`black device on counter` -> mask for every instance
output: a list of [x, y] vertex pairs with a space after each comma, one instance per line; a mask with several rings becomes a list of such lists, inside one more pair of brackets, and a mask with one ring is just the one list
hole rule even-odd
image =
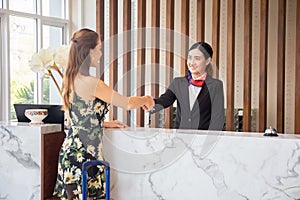
[[61, 110], [62, 105], [44, 104], [14, 104], [14, 106], [18, 122], [30, 122], [30, 121], [25, 115], [25, 110], [28, 109], [47, 109], [48, 111], [48, 115], [43, 121], [44, 123], [57, 124], [61, 124], [62, 130], [63, 132], [64, 130], [64, 112], [65, 111]]

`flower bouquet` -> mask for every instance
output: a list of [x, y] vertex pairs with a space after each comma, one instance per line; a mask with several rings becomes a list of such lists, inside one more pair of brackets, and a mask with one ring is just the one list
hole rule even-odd
[[45, 77], [43, 76], [48, 75], [51, 77], [55, 84], [61, 96], [63, 94], [62, 93], [61, 89], [52, 73], [52, 69], [58, 72], [61, 77], [62, 78], [63, 78], [63, 74], [61, 70], [62, 69], [66, 66], [69, 48], [69, 46], [67, 45], [62, 45], [56, 50], [50, 47], [46, 49], [40, 49], [37, 53], [33, 54], [32, 58], [30, 62], [30, 66], [32, 71], [37, 72], [39, 73], [41, 77]]

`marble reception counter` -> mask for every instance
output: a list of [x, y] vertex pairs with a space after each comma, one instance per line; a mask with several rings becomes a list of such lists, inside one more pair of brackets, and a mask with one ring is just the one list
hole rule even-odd
[[[103, 152], [104, 156], [111, 166], [111, 198], [115, 200], [154, 200], [159, 199], [168, 200], [187, 199], [191, 200], [206, 199], [212, 200], [217, 199], [227, 200], [252, 199], [295, 199], [300, 198], [300, 135], [279, 135], [279, 137], [265, 137], [260, 133], [215, 132], [211, 131], [181, 130], [142, 128], [127, 128], [125, 129], [105, 129], [103, 140]], [[51, 125], [47, 124], [35, 126], [25, 123], [0, 122], [0, 175], [1, 179], [0, 186], [0, 199], [13, 200], [44, 199], [51, 198], [56, 177], [58, 152], [65, 136], [64, 132], [60, 132], [60, 125]]]
[[1, 179], [0, 186], [0, 199], [11, 200], [35, 200], [46, 199], [52, 197], [53, 190], [56, 178], [58, 153], [66, 133], [61, 132], [61, 125], [57, 124], [29, 125], [29, 123], [7, 122], [0, 122], [0, 153], [1, 157], [0, 162], [0, 175]]
[[212, 200], [217, 199], [231, 200], [248, 199], [295, 199], [300, 198], [300, 136], [294, 135], [279, 135], [279, 137], [266, 137], [261, 133], [248, 133], [181, 130], [138, 128], [127, 128], [125, 129], [105, 129], [104, 136], [103, 150], [104, 156], [111, 166], [111, 198], [115, 200], [150, 200], [159, 199], [168, 200], [187, 199], [191, 200], [206, 199]]

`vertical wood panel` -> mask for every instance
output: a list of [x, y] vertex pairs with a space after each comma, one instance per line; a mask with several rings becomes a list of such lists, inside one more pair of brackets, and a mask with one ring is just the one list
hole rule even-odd
[[58, 132], [45, 134], [41, 134], [41, 188], [41, 199], [47, 199], [52, 197], [53, 195], [53, 188], [55, 187], [57, 174], [58, 160], [60, 150], [66, 135], [65, 136], [65, 132], [61, 131], [63, 132]]
[[297, 3], [297, 10], [296, 29], [296, 67], [296, 71], [295, 94], [295, 132], [296, 134], [300, 134], [300, 3], [298, 0]]
[[[152, 46], [151, 53], [151, 95], [155, 97], [159, 97], [159, 46], [160, 36], [159, 32], [160, 20], [160, 1], [158, 0], [152, 0], [151, 9], [152, 13], [151, 14], [151, 28], [152, 26], [151, 39]], [[159, 121], [159, 114], [153, 114], [155, 115], [151, 115], [151, 127], [158, 127]]]
[[[131, 73], [130, 75], [131, 67], [131, 31], [130, 33], [131, 27], [131, 21], [132, 23], [131, 16], [131, 0], [123, 0], [123, 28], [124, 32], [123, 43], [124, 52], [123, 59], [123, 94], [127, 96], [131, 96]], [[129, 127], [130, 125], [130, 111], [125, 111], [124, 109], [123, 114], [123, 122], [125, 122]]]
[[[166, 74], [166, 85], [168, 86], [173, 78], [174, 74], [174, 23], [174, 17], [175, 11], [174, 13], [175, 5], [174, 0], [167, 0], [166, 3], [166, 14], [167, 12], [166, 19], [166, 30], [167, 28], [166, 37], [166, 67], [167, 65]], [[170, 108], [165, 109], [165, 128], [173, 128], [173, 106], [168, 107]]]
[[286, 5], [285, 0], [279, 0], [278, 3], [278, 42], [277, 63], [277, 131], [281, 133], [285, 132], [284, 131], [284, 97], [285, 91], [284, 93], [285, 75], [285, 32], [286, 22], [285, 17]]
[[181, 75], [185, 75], [187, 70], [186, 63], [186, 59], [188, 47], [189, 43], [188, 44], [189, 28], [189, 9], [190, 5], [189, 0], [182, 0], [181, 15], [181, 32], [182, 36], [181, 41], [181, 52], [180, 67], [180, 71]]
[[[104, 1], [102, 0], [97, 0], [96, 3], [96, 29], [97, 33], [100, 35], [102, 41], [104, 41]], [[104, 80], [104, 61], [105, 53], [106, 52], [102, 51], [103, 55], [102, 54], [102, 59], [100, 59], [100, 61], [99, 65], [96, 69], [96, 76], [102, 80]]]
[[216, 64], [216, 70], [214, 73], [216, 78], [220, 77], [219, 76], [218, 69], [219, 71], [219, 54], [220, 50], [219, 49], [220, 27], [220, 15], [221, 17], [220, 8], [220, 0], [213, 0], [212, 23], [212, 47], [214, 51], [213, 59]]
[[234, 65], [235, 39], [235, 0], [228, 0], [227, 11], [227, 64], [227, 94], [226, 125], [226, 130], [230, 131], [234, 130], [234, 70]]
[[288, 0], [286, 3], [286, 29], [285, 52], [285, 79], [284, 90], [285, 94], [284, 105], [284, 133], [294, 133], [295, 131], [295, 83], [296, 65], [295, 61], [296, 49], [296, 22], [297, 12], [296, 14], [297, 8], [297, 0]]
[[204, 41], [205, 27], [205, 0], [197, 0], [197, 10], [196, 14], [197, 18], [197, 41]]
[[[227, 60], [226, 64], [223, 63], [227, 70], [226, 79], [226, 120], [227, 130], [233, 130], [234, 110], [234, 93], [235, 45], [235, 9], [236, 0], [227, 0], [227, 45], [226, 49], [220, 50], [220, 20], [221, 22], [220, 0], [213, 0], [212, 7], [212, 46], [214, 50], [214, 59], [218, 68], [219, 64], [220, 52], [226, 52]], [[272, 24], [268, 25], [269, 5], [270, 0], [260, 0], [260, 30], [259, 35], [260, 41], [259, 48], [259, 96], [258, 131], [263, 132], [266, 127], [267, 111], [267, 80], [268, 74], [267, 70], [268, 58], [268, 26], [273, 26]], [[276, 109], [277, 117], [277, 128], [279, 132], [284, 132], [284, 116], [285, 106], [289, 106], [285, 101], [285, 70], [289, 69], [285, 65], [285, 54], [287, 53], [285, 49], [286, 35], [285, 31], [286, 27], [286, 0], [278, 0], [278, 27], [277, 31], [278, 35], [277, 70], [277, 105]], [[243, 131], [251, 131], [251, 85], [253, 85], [251, 78], [252, 64], [252, 8], [253, 0], [244, 0], [245, 4], [244, 39], [244, 105]], [[175, 4], [180, 2], [173, 0], [166, 0], [166, 28], [173, 31], [175, 22], [180, 20], [181, 24], [180, 30], [182, 34], [181, 43], [180, 72], [183, 76], [186, 72], [186, 53], [188, 49], [188, 42], [190, 17], [190, 0], [182, 0], [180, 3], [181, 17], [177, 19], [174, 12]], [[295, 99], [295, 133], [300, 133], [300, 94], [299, 39], [300, 35], [299, 30], [300, 6], [297, 0], [296, 45], [296, 54], [295, 60], [296, 64]], [[138, 47], [137, 56], [138, 69], [137, 72], [137, 83], [139, 87], [137, 90], [137, 95], [145, 95], [145, 48], [146, 43], [145, 32], [140, 31], [137, 36]], [[155, 48], [151, 50], [151, 79], [152, 83], [151, 90], [151, 95], [158, 96], [159, 71], [157, 67], [159, 60], [159, 39], [161, 36], [157, 32], [152, 35]], [[174, 53], [173, 55], [174, 47], [173, 35], [168, 32], [166, 36], [167, 41], [166, 64], [169, 68], [166, 73], [166, 84], [167, 86], [173, 77]], [[209, 11], [204, 10], [205, 6], [205, 0], [197, 0], [197, 40], [204, 40], [205, 16]], [[110, 4], [110, 36], [117, 34], [118, 15], [117, 8], [118, 10], [117, 0], [113, 0], [109, 2]], [[97, 22], [97, 31], [103, 38], [104, 32], [104, 1], [100, 0], [96, 0]], [[146, 15], [147, 9], [145, 0], [138, 0], [138, 28], [144, 28], [146, 25]], [[151, 17], [152, 21], [151, 27], [160, 27], [160, 1], [153, 0]], [[124, 8], [124, 31], [129, 30], [131, 22], [131, 0], [123, 0]], [[110, 85], [114, 87], [117, 81], [117, 59], [110, 61]], [[129, 54], [125, 54], [123, 59], [124, 73], [131, 69], [130, 51]], [[144, 110], [137, 110], [137, 126], [144, 126]], [[165, 110], [166, 127], [172, 127], [172, 111]], [[103, 74], [104, 66], [103, 59], [101, 59], [100, 70], [97, 69], [97, 74], [103, 81]], [[110, 44], [111, 53], [110, 58], [116, 58], [116, 43]], [[124, 89], [124, 94], [130, 91], [130, 83], [128, 79], [123, 81]], [[130, 48], [130, 39], [124, 38], [123, 41], [124, 48]], [[124, 121], [127, 121], [129, 117], [128, 112], [124, 117]]]
[[[117, 56], [118, 44], [115, 36], [118, 32], [118, 0], [111, 0], [110, 3], [110, 16], [109, 14], [110, 22], [109, 21], [110, 29], [110, 65], [109, 72], [110, 80], [109, 78], [110, 86], [114, 88], [113, 89], [117, 91], [118, 71], [118, 65]], [[116, 107], [111, 105], [110, 108], [110, 120], [116, 119], [118, 118], [117, 113], [117, 109]]]
[[[145, 74], [145, 43], [146, 39], [145, 35], [146, 19], [146, 2], [143, 0], [139, 0], [138, 3], [138, 11], [137, 9], [138, 15], [138, 23], [137, 44], [137, 78], [136, 76], [137, 82], [137, 87], [138, 85], [137, 92], [137, 96], [141, 96], [145, 95], [145, 78], [144, 80]], [[137, 109], [136, 116], [136, 126], [141, 127], [145, 126], [144, 125], [144, 110], [140, 108], [141, 109]]]
[[268, 0], [261, 0], [260, 23], [260, 62], [259, 77], [260, 75], [259, 84], [259, 90], [260, 88], [259, 95], [259, 131], [263, 133], [266, 127], [266, 106], [267, 96], [266, 98], [267, 90], [267, 59], [268, 51], [267, 47], [268, 35], [267, 36], [268, 28]]
[[252, 56], [252, 34], [251, 30], [252, 22], [252, 0], [245, 0], [244, 10], [244, 86], [243, 117], [243, 131], [247, 131], [246, 132], [250, 131], [251, 127], [251, 76], [252, 68], [251, 64]]

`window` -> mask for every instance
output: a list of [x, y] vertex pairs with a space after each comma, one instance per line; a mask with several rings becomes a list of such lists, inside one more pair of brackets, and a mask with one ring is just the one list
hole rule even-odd
[[9, 45], [5, 41], [9, 40], [7, 38], [7, 32], [4, 31], [6, 27], [5, 26], [6, 16], [0, 13], [0, 46], [1, 44], [0, 53], [1, 51], [0, 58], [1, 56], [0, 63], [0, 112], [0, 120], [7, 120], [10, 112], [9, 101], [7, 97], [8, 97], [10, 93], [9, 90], [9, 78], [8, 69], [6, 66], [8, 65], [7, 56], [8, 52], [4, 50], [8, 49], [7, 45]]
[[[60, 0], [43, 0], [42, 3], [42, 14], [45, 16], [49, 16], [53, 17], [62, 18], [67, 14], [66, 11], [65, 9], [64, 11], [65, 3], [65, 2]], [[49, 2], [51, 1], [51, 3]]]
[[[34, 83], [35, 73], [29, 69], [28, 62], [31, 58], [32, 53], [35, 52], [36, 42], [35, 37], [36, 39], [35, 30], [36, 24], [36, 20], [30, 18], [11, 16], [9, 18], [10, 27], [9, 42], [9, 55], [10, 77], [10, 97], [11, 103], [34, 103]], [[12, 109], [12, 116], [14, 111]]]
[[36, 5], [36, 1], [34, 0], [9, 0], [9, 9], [11, 10], [23, 12], [29, 13], [36, 14], [36, 8], [35, 10]]
[[[0, 90], [0, 110], [3, 111], [0, 116], [0, 120], [7, 120], [16, 118], [13, 106], [16, 103], [31, 103], [58, 104], [62, 103], [59, 92], [51, 79], [46, 76], [41, 76], [30, 69], [29, 62], [33, 54], [41, 49], [50, 47], [55, 48], [67, 43], [68, 39], [68, 33], [69, 21], [66, 16], [69, 8], [69, 4], [68, 0], [50, 0], [34, 0], [8, 0], [4, 1], [0, 0], [0, 16], [0, 40], [1, 52], [0, 56], [1, 60], [0, 73], [0, 82], [1, 88], [7, 86], [7, 90]], [[58, 82], [61, 86], [61, 78], [57, 77]], [[59, 75], [54, 73], [54, 77]]]
[[[45, 48], [52, 47], [56, 49], [62, 44], [63, 44], [63, 35], [64, 31], [63, 27], [59, 27], [48, 25], [43, 25], [42, 28], [42, 47]], [[57, 104], [61, 103], [61, 98], [58, 90], [54, 84], [50, 77], [45, 77], [43, 81], [44, 88], [43, 93], [44, 94], [43, 103], [50, 103]], [[57, 81], [60, 86], [62, 82], [62, 81], [58, 73], [54, 72], [53, 71], [53, 75]]]

